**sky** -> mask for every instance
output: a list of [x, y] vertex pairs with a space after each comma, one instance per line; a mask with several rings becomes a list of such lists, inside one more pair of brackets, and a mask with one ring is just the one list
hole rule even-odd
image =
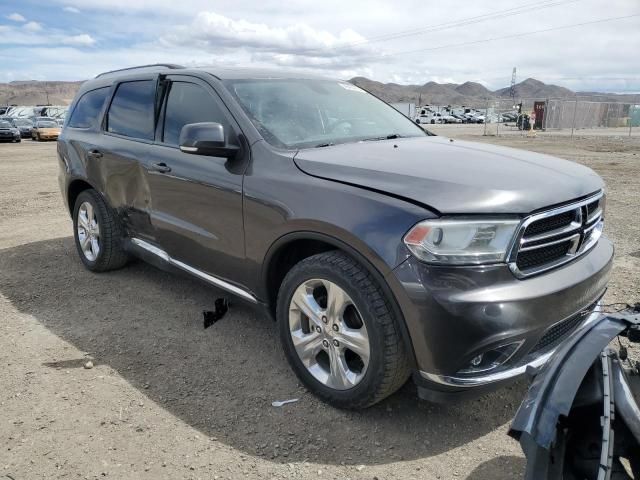
[[379, 81], [421, 85], [429, 81], [460, 83], [473, 80], [493, 89], [509, 86], [513, 67], [517, 67], [518, 81], [530, 77], [580, 91], [640, 92], [640, 0], [393, 0], [327, 0], [319, 1], [269, 0], [0, 0], [0, 82], [19, 80], [84, 80], [106, 70], [165, 61], [189, 66], [208, 65], [266, 67], [310, 72], [341, 79], [363, 76]]

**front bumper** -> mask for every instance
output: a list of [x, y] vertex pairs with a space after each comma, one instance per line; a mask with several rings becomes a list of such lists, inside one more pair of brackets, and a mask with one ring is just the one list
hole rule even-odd
[[[556, 342], [545, 343], [552, 326], [571, 320], [572, 330], [590, 319], [587, 315], [576, 317], [579, 313], [592, 308], [605, 292], [612, 263], [614, 249], [610, 241], [603, 236], [594, 248], [571, 263], [542, 274], [524, 280], [515, 278], [506, 265], [475, 267], [436, 267], [422, 263], [412, 257], [395, 269], [387, 278], [403, 313], [415, 357], [415, 371], [414, 378], [420, 389], [438, 393], [460, 394], [464, 391], [483, 391], [495, 388], [524, 374], [529, 366], [536, 367], [545, 363], [569, 332]], [[520, 347], [505, 363], [494, 369], [473, 375], [459, 373], [477, 356], [497, 347], [520, 341]]]

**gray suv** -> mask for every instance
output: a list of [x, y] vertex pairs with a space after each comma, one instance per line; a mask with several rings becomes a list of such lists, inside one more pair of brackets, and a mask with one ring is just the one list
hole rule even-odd
[[605, 198], [602, 179], [585, 166], [535, 153], [433, 136], [377, 98], [350, 83], [277, 71], [190, 69], [174, 65], [154, 65], [104, 73], [82, 85], [74, 101], [58, 143], [61, 189], [72, 219], [79, 258], [90, 271], [100, 272], [123, 267], [133, 256], [191, 274], [252, 304], [276, 321], [286, 358], [304, 385], [321, 398], [341, 408], [363, 408], [382, 400], [412, 377], [422, 398], [439, 401], [481, 393], [521, 376], [530, 367], [542, 366], [569, 335], [595, 317], [593, 310], [606, 289], [614, 246], [602, 235]]

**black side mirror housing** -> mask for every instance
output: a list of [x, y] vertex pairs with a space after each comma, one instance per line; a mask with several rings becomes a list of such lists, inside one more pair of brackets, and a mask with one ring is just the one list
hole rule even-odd
[[186, 153], [227, 158], [232, 158], [236, 156], [239, 150], [239, 146], [231, 144], [226, 139], [224, 128], [220, 123], [212, 122], [187, 124], [182, 127], [179, 139], [180, 150]]

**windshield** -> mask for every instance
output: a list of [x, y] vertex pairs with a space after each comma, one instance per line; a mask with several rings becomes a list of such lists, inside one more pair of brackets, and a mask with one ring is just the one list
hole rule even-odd
[[16, 126], [31, 126], [32, 124], [32, 122], [30, 120], [26, 119], [14, 119], [13, 121]]
[[57, 123], [55, 121], [51, 121], [47, 120], [48, 121], [38, 121], [37, 123], [37, 127], [40, 128], [54, 128], [58, 127]]
[[12, 128], [12, 125], [7, 121], [0, 121], [0, 128]]
[[226, 82], [227, 87], [236, 98], [253, 123], [267, 141], [275, 146], [289, 148], [303, 148], [366, 140], [424, 136], [428, 134], [392, 107], [350, 83], [330, 80], [290, 79], [251, 79], [247, 80], [230, 80]]

